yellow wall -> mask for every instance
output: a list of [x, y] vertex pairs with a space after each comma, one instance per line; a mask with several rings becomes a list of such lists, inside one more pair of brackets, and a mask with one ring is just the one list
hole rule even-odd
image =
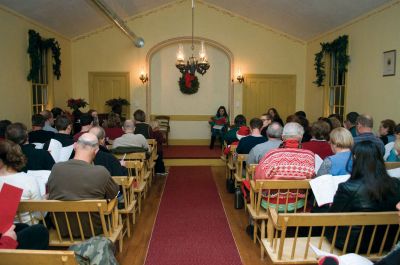
[[0, 55], [0, 89], [1, 93], [0, 100], [0, 119], [9, 119], [14, 122], [19, 121], [24, 123], [30, 126], [31, 108], [31, 87], [26, 78], [28, 74], [30, 67], [29, 55], [27, 54], [28, 42], [28, 30], [33, 29], [38, 32], [44, 38], [54, 38], [59, 42], [61, 49], [61, 70], [62, 76], [60, 80], [54, 80], [54, 102], [56, 106], [65, 107], [67, 98], [71, 96], [71, 44], [69, 40], [36, 24], [25, 18], [10, 11], [0, 7], [0, 30], [1, 34]]
[[[88, 71], [129, 71], [131, 75], [131, 105], [132, 111], [137, 108], [146, 109], [146, 88], [138, 78], [141, 68], [146, 67], [146, 55], [151, 48], [166, 40], [191, 35], [191, 12], [190, 1], [179, 1], [161, 7], [128, 20], [129, 27], [138, 35], [145, 39], [145, 47], [141, 49], [135, 48], [128, 38], [115, 28], [108, 27], [75, 39], [72, 43], [73, 79], [73, 88], [74, 96], [88, 98]], [[233, 71], [237, 72], [239, 66], [243, 73], [282, 74], [295, 74], [297, 78], [297, 92], [296, 105], [298, 109], [304, 108], [305, 65], [306, 49], [305, 43], [247, 20], [199, 1], [195, 10], [195, 35], [215, 41], [226, 47], [233, 53], [235, 66]], [[242, 112], [241, 99], [241, 85], [235, 84], [234, 93], [235, 104], [234, 115]], [[178, 71], [174, 66], [175, 58], [170, 62], [171, 69], [175, 69], [173, 76], [162, 76], [166, 79], [173, 78], [177, 83]], [[225, 67], [226, 61], [219, 62], [210, 57], [211, 68]], [[213, 103], [209, 105], [210, 112], [214, 112], [217, 106]], [[214, 76], [205, 74], [203, 78], [219, 78]], [[171, 104], [179, 104], [179, 100], [175, 99]], [[207, 113], [197, 113], [202, 115]]]
[[[400, 79], [399, 62], [400, 36], [398, 29], [400, 22], [400, 2], [398, 1], [393, 4], [375, 11], [350, 23], [346, 26], [324, 35], [308, 43], [307, 47], [306, 88], [305, 109], [311, 120], [313, 120], [322, 115], [323, 104], [322, 100], [323, 96], [323, 91], [322, 87], [317, 87], [311, 83], [315, 80], [314, 59], [314, 54], [320, 51], [320, 42], [329, 42], [341, 35], [346, 34], [349, 36], [349, 47], [348, 52], [351, 61], [348, 68], [347, 83], [347, 100], [345, 108], [345, 112], [356, 111], [360, 113], [368, 113], [374, 116], [375, 124], [375, 128], [379, 127], [379, 122], [386, 118], [393, 118], [396, 122], [400, 122], [400, 114], [398, 110], [400, 94]], [[397, 50], [397, 63], [396, 76], [382, 77], [383, 56], [383, 52], [394, 49]]]

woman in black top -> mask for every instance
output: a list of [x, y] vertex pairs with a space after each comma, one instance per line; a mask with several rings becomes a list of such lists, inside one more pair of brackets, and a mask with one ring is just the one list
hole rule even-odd
[[[379, 149], [372, 141], [364, 141], [355, 145], [352, 151], [353, 161], [353, 166], [350, 179], [345, 182], [340, 184], [334, 198], [334, 200], [328, 212], [367, 212], [396, 211], [396, 205], [400, 200], [400, 180], [390, 177], [387, 173], [383, 159]], [[360, 227], [352, 227], [346, 253], [350, 253], [355, 251], [360, 233]], [[367, 227], [364, 231], [359, 253], [366, 253], [368, 247], [368, 243], [373, 231], [373, 227]], [[372, 248], [372, 252], [378, 251], [385, 232], [386, 227], [378, 227]], [[335, 246], [341, 249], [343, 249], [348, 229], [348, 227], [341, 227], [338, 231]], [[393, 236], [396, 234], [389, 232], [388, 237]], [[333, 233], [326, 236], [331, 240]], [[385, 246], [385, 249], [390, 249], [391, 246]], [[393, 243], [393, 239], [385, 241]]]
[[133, 115], [135, 123], [135, 129], [134, 134], [141, 134], [147, 139], [153, 139], [153, 133], [152, 129], [149, 124], [145, 123], [146, 116], [144, 111], [140, 109], [138, 110], [136, 110]]

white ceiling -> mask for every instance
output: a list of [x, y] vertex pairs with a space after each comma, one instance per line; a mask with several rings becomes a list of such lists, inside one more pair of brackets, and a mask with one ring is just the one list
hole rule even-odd
[[[348, 22], [384, 4], [395, 1], [396, 0], [204, 0], [209, 3], [248, 18], [306, 41]], [[97, 8], [90, 0], [0, 0], [0, 4], [66, 36], [72, 38], [89, 32], [111, 23]], [[174, 1], [168, 0], [103, 0], [123, 19]]]

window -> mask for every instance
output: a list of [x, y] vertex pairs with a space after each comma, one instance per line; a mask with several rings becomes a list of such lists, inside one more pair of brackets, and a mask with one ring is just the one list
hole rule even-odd
[[338, 68], [338, 63], [336, 58], [336, 54], [332, 53], [329, 56], [329, 70], [328, 83], [326, 87], [327, 91], [326, 96], [326, 100], [325, 115], [335, 114], [339, 114], [342, 120], [345, 112], [345, 103], [346, 87], [345, 82], [346, 76], [346, 72]]
[[37, 77], [33, 79], [32, 84], [32, 113], [36, 114], [46, 109], [48, 102], [48, 88], [49, 84], [48, 79], [48, 56], [47, 49], [43, 49], [40, 51], [41, 55], [41, 67]]

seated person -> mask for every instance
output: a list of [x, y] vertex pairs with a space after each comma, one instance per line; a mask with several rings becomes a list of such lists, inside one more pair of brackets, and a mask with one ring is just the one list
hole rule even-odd
[[[384, 160], [386, 160], [388, 162], [399, 162], [400, 160], [400, 153], [395, 150], [394, 147], [396, 141], [400, 141], [400, 124], [397, 124], [394, 129], [395, 140], [393, 142], [389, 142], [389, 143], [385, 145], [385, 151]], [[389, 157], [390, 155], [390, 159]]]
[[124, 123], [123, 127], [124, 133], [121, 137], [117, 138], [113, 141], [113, 145], [112, 148], [114, 149], [120, 147], [137, 147], [142, 148], [147, 151], [149, 148], [148, 143], [145, 137], [141, 134], [136, 134], [134, 133], [135, 129], [134, 121], [130, 120], [126, 120]]
[[[103, 151], [99, 148], [93, 161], [93, 164], [96, 165], [104, 166], [109, 172], [111, 176], [126, 176], [128, 172], [126, 168], [121, 165], [121, 163], [115, 156], [108, 152]], [[93, 126], [88, 132], [93, 134], [97, 137], [99, 145], [100, 146], [104, 145], [105, 141], [105, 132], [103, 128], [99, 126]]]
[[228, 114], [225, 107], [224, 106], [220, 106], [217, 111], [216, 115], [210, 118], [209, 123], [211, 127], [211, 136], [210, 149], [213, 149], [216, 138], [219, 136], [221, 145], [223, 145], [223, 141], [227, 128], [228, 127], [230, 123]]
[[51, 109], [52, 114], [54, 119], [56, 119], [59, 117], [57, 116], [64, 115], [65, 115], [65, 113], [62, 109], [58, 107], [55, 107]]
[[229, 154], [233, 146], [237, 147], [239, 143], [239, 141], [245, 137], [249, 136], [251, 132], [249, 127], [248, 127], [244, 125], [239, 128], [236, 133], [236, 138], [237, 140], [233, 142], [224, 149], [224, 154], [227, 155]]
[[225, 143], [228, 145], [232, 144], [234, 142], [239, 141], [239, 139], [237, 139], [236, 134], [240, 127], [242, 126], [246, 126], [246, 117], [240, 114], [236, 116], [234, 120], [234, 124], [231, 128], [224, 136]]
[[318, 170], [317, 175], [318, 176], [329, 174], [334, 176], [350, 174], [351, 172], [352, 166], [351, 149], [353, 145], [353, 138], [350, 132], [346, 128], [340, 127], [333, 130], [330, 134], [330, 144], [334, 155], [326, 157]]
[[[74, 147], [75, 151], [74, 159], [64, 162], [57, 163], [53, 168], [49, 177], [48, 182], [49, 200], [55, 200], [68, 201], [98, 199], [115, 199], [119, 190], [119, 186], [114, 182], [106, 168], [92, 164], [99, 147], [98, 139], [93, 133], [84, 133], [79, 138]], [[86, 237], [92, 237], [89, 219], [87, 213], [80, 216], [83, 231]], [[68, 231], [64, 214], [56, 214], [57, 220], [62, 236], [68, 236]], [[101, 223], [98, 216], [92, 216], [93, 228], [96, 235], [102, 233]], [[70, 222], [72, 233], [74, 237], [79, 237], [78, 221], [70, 218]]]
[[260, 119], [262, 120], [263, 124], [262, 128], [261, 129], [261, 135], [262, 135], [267, 139], [268, 139], [267, 130], [269, 125], [273, 122], [272, 119], [271, 115], [267, 114], [269, 113], [265, 113], [261, 115]]
[[333, 153], [330, 145], [327, 140], [329, 139], [330, 128], [329, 124], [322, 120], [320, 120], [312, 124], [311, 131], [311, 135], [312, 137], [310, 141], [302, 143], [302, 148], [305, 149], [312, 151], [313, 153], [318, 155], [321, 159], [324, 159], [329, 156], [333, 155]]
[[43, 128], [43, 130], [52, 132], [57, 133], [57, 130], [53, 127], [54, 123], [54, 118], [52, 112], [48, 110], [43, 110], [45, 111], [40, 112], [40, 116], [41, 114], [45, 119], [45, 124]]
[[149, 124], [145, 123], [146, 117], [145, 113], [144, 111], [139, 109], [140, 110], [136, 110], [133, 115], [134, 119], [135, 126], [134, 131], [135, 134], [139, 134], [143, 135], [146, 139], [154, 139], [152, 130]]
[[80, 116], [80, 124], [81, 128], [80, 132], [76, 133], [73, 137], [74, 142], [76, 142], [82, 134], [88, 132], [93, 125], [93, 118], [90, 114], [86, 113], [85, 113]]
[[[23, 190], [21, 200], [41, 200], [42, 198], [40, 191], [39, 184], [35, 177], [29, 176], [24, 172], [20, 172], [26, 163], [26, 159], [21, 150], [20, 146], [8, 140], [0, 141], [0, 190], [4, 183], [17, 187]], [[29, 213], [21, 213], [20, 218], [15, 219], [23, 223], [30, 223], [30, 218]]]
[[[62, 147], [66, 147], [74, 144], [74, 141], [71, 135], [72, 127], [72, 123], [67, 116], [61, 115], [56, 119], [55, 124], [56, 128], [58, 132], [51, 138], [54, 139], [58, 141], [62, 144]], [[48, 150], [48, 148], [50, 141], [49, 141], [47, 142], [46, 142], [43, 148], [44, 150]]]
[[90, 109], [88, 112], [88, 114], [92, 116], [93, 120], [93, 126], [97, 126], [101, 125], [99, 123], [99, 119], [97, 110], [93, 109]]
[[348, 129], [351, 133], [354, 139], [357, 135], [356, 125], [357, 119], [359, 115], [357, 112], [351, 112], [346, 115], [346, 120], [344, 121], [344, 125], [346, 129]]
[[282, 132], [283, 128], [282, 127], [279, 123], [275, 122], [274, 122], [268, 126], [267, 133], [268, 137], [268, 141], [263, 143], [259, 144], [252, 148], [247, 159], [246, 163], [249, 164], [258, 164], [259, 162], [265, 155], [267, 153], [271, 150], [279, 147], [282, 143]]
[[[48, 151], [41, 149], [35, 149], [35, 145], [28, 143], [28, 137], [27, 128], [21, 123], [13, 123], [7, 127], [6, 134], [6, 139], [7, 139], [19, 145], [20, 145], [21, 149], [27, 160], [26, 164], [22, 171], [35, 170], [51, 170], [55, 162], [53, 158]], [[51, 134], [54, 135], [54, 133]]]
[[154, 139], [156, 140], [157, 144], [157, 153], [158, 157], [155, 163], [155, 173], [161, 175], [166, 175], [166, 172], [164, 163], [163, 158], [163, 145], [166, 141], [166, 140], [163, 133], [159, 130], [159, 123], [157, 120], [153, 121], [152, 121], [151, 125], [152, 127]]
[[260, 119], [256, 118], [253, 118], [250, 122], [250, 128], [251, 134], [248, 136], [241, 139], [240, 140], [238, 145], [236, 149], [236, 153], [241, 154], [248, 154], [253, 147], [259, 144], [266, 142], [266, 138], [263, 137], [260, 132], [263, 123]]
[[395, 132], [394, 132], [396, 125], [394, 121], [390, 119], [382, 120], [379, 128], [379, 132], [380, 138], [384, 144], [385, 145], [389, 143], [390, 142], [394, 142], [396, 138], [395, 136]]
[[117, 138], [122, 136], [124, 133], [124, 131], [122, 129], [121, 119], [117, 113], [112, 112], [108, 114], [106, 125], [104, 129], [108, 140], [113, 140]]
[[15, 224], [10, 227], [4, 234], [0, 235], [0, 249], [23, 249], [40, 250], [44, 250], [48, 249], [49, 241], [49, 234], [47, 229], [43, 225], [39, 224], [29, 226], [25, 224]]
[[393, 146], [392, 150], [391, 150], [389, 155], [386, 161], [389, 162], [400, 162], [400, 139], [396, 139]]
[[11, 124], [11, 121], [7, 120], [1, 120], [0, 123], [0, 141], [5, 139], [5, 134], [7, 126]]
[[267, 111], [268, 114], [272, 117], [272, 121], [274, 122], [278, 122], [283, 128], [284, 124], [276, 108], [269, 108]]
[[[281, 180], [300, 180], [309, 179], [313, 177], [315, 173], [315, 158], [314, 153], [308, 150], [301, 149], [301, 140], [303, 136], [304, 130], [300, 124], [293, 122], [289, 122], [283, 127], [282, 138], [283, 142], [280, 148], [274, 149], [268, 152], [260, 161], [255, 170], [254, 180], [270, 179]], [[287, 211], [292, 211], [296, 208], [298, 209], [303, 207], [305, 202], [304, 198], [304, 194], [298, 195], [294, 192], [289, 194], [288, 207]], [[279, 203], [278, 205], [278, 200], [281, 202], [286, 202], [286, 194], [278, 194], [275, 200], [271, 200], [269, 204], [263, 199], [262, 204], [263, 208], [272, 207], [277, 207], [279, 211], [285, 211], [285, 204]], [[244, 184], [249, 186], [249, 183], [245, 180]], [[295, 201], [297, 195], [299, 198], [296, 204]]]
[[[381, 153], [377, 145], [373, 142], [368, 140], [357, 143], [352, 150], [353, 162], [353, 167], [350, 179], [339, 185], [332, 204], [328, 211], [331, 212], [371, 212], [392, 211], [396, 211], [396, 205], [400, 200], [400, 180], [390, 177], [387, 173]], [[346, 253], [354, 252], [356, 248], [358, 237], [361, 232], [360, 227], [352, 227], [346, 251]], [[342, 227], [338, 229], [335, 245], [338, 249], [343, 249], [349, 227]], [[375, 239], [371, 251], [373, 253], [378, 251], [385, 231], [382, 226], [377, 228], [375, 235]], [[363, 233], [363, 240], [361, 240], [360, 253], [366, 253], [368, 247], [367, 243], [371, 237], [373, 228], [371, 227], [365, 229]], [[333, 230], [332, 233], [327, 233], [327, 238], [332, 241], [333, 235]], [[396, 233], [389, 232], [389, 236]], [[393, 242], [392, 239], [387, 241]]]
[[35, 114], [33, 115], [32, 116], [32, 130], [29, 134], [29, 143], [43, 143], [43, 144], [50, 140], [54, 135], [54, 132], [43, 130], [43, 128], [45, 125], [45, 118], [40, 114]]
[[354, 144], [356, 144], [362, 141], [366, 141], [367, 140], [371, 141], [376, 144], [381, 152], [381, 155], [384, 156], [385, 152], [385, 148], [383, 142], [378, 137], [374, 135], [372, 131], [373, 129], [373, 119], [370, 115], [362, 114], [357, 117], [356, 126], [357, 134], [358, 134], [354, 139]]

